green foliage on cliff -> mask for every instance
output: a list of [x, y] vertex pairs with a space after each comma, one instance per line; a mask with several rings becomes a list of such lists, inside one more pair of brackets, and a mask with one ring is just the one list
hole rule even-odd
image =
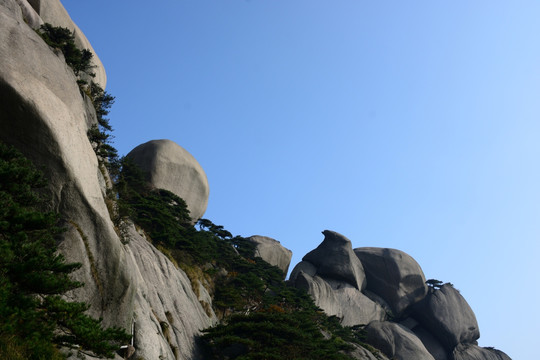
[[99, 320], [93, 319], [83, 313], [88, 309], [87, 304], [67, 301], [59, 296], [83, 285], [70, 279], [69, 274], [81, 266], [79, 264], [67, 263], [62, 255], [57, 252], [57, 236], [63, 231], [58, 225], [58, 217], [55, 213], [41, 211], [45, 199], [40, 198], [36, 190], [44, 185], [43, 178], [30, 162], [14, 149], [0, 143], [0, 358], [43, 359], [61, 358], [56, 346], [74, 347], [76, 343], [79, 350], [111, 357], [118, 346], [118, 341], [126, 341], [130, 337], [122, 330], [117, 328], [103, 329]]
[[[128, 216], [147, 233], [155, 244], [165, 248], [168, 254], [182, 267], [205, 269], [205, 280], [212, 285], [214, 310], [222, 319], [221, 325], [205, 330], [201, 339], [207, 352], [206, 359], [350, 359], [344, 353], [350, 349], [350, 342], [361, 344], [363, 334], [361, 330], [342, 327], [337, 318], [327, 317], [314, 303], [306, 292], [289, 286], [283, 281], [284, 275], [280, 269], [255, 256], [255, 245], [247, 239], [232, 234], [219, 225], [213, 224], [210, 220], [202, 219], [198, 221], [199, 230], [192, 226], [188, 211], [183, 200], [168, 191], [150, 188], [145, 181], [145, 174], [128, 159], [121, 159], [122, 168], [116, 186], [122, 216]], [[327, 334], [326, 339], [322, 334], [322, 330]]]
[[63, 54], [66, 62], [73, 70], [76, 76], [83, 72], [91, 76], [96, 76], [91, 72], [92, 66], [91, 61], [93, 54], [87, 49], [79, 49], [75, 44], [75, 36], [69, 29], [61, 27], [56, 27], [48, 23], [44, 23], [37, 32], [49, 46], [60, 50]]

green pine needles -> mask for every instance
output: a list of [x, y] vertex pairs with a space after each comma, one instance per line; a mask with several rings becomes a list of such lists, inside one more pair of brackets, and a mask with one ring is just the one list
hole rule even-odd
[[56, 238], [64, 231], [58, 226], [58, 214], [40, 211], [47, 199], [42, 199], [36, 191], [45, 184], [42, 175], [17, 150], [0, 143], [0, 359], [63, 359], [62, 355], [58, 352], [58, 347], [63, 346], [96, 355], [111, 357], [121, 342], [126, 341], [131, 337], [119, 328], [103, 329], [100, 321], [84, 314], [89, 306], [83, 303], [65, 301], [60, 295], [83, 285], [69, 278], [70, 273], [79, 268], [80, 264], [66, 262], [63, 256], [57, 252]]

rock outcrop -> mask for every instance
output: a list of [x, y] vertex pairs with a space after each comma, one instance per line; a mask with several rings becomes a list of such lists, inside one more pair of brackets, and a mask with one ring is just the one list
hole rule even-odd
[[346, 281], [361, 291], [365, 288], [365, 276], [364, 269], [361, 263], [357, 258], [352, 248], [350, 240], [338, 233], [333, 231], [325, 230], [323, 233], [325, 237], [323, 242], [315, 249], [304, 256], [303, 260], [313, 264], [317, 269], [317, 275]]
[[[194, 338], [201, 330], [216, 321], [212, 313], [208, 314], [193, 291], [186, 275], [146, 241], [132, 232], [121, 239], [118, 229], [112, 221], [104, 197], [106, 184], [104, 174], [87, 136], [88, 124], [96, 123], [96, 113], [81, 94], [73, 71], [66, 64], [62, 54], [50, 48], [32, 28], [34, 24], [44, 22], [65, 26], [71, 21], [59, 1], [0, 0], [0, 108], [0, 140], [16, 147], [44, 171], [49, 183], [47, 190], [52, 199], [50, 210], [60, 213], [65, 222], [66, 231], [60, 240], [59, 249], [69, 262], [79, 262], [83, 266], [73, 274], [74, 279], [82, 282], [86, 285], [68, 294], [70, 299], [87, 302], [90, 306], [89, 315], [103, 319], [103, 326], [117, 326], [129, 329], [135, 320], [135, 342], [140, 344], [135, 357], [143, 355], [148, 359], [157, 359], [161, 355], [171, 359], [176, 355], [182, 359], [192, 359], [198, 357]], [[30, 11], [27, 4], [31, 4], [41, 18], [26, 22], [22, 15]], [[160, 329], [160, 321], [170, 325], [167, 337]], [[84, 35], [74, 26], [80, 39], [85, 39]]]
[[453, 352], [453, 360], [511, 360], [511, 358], [507, 355], [501, 351], [493, 348], [483, 348], [476, 345], [458, 345]]
[[293, 286], [304, 289], [312, 296], [316, 304], [328, 314], [338, 316], [342, 324], [347, 326], [366, 325], [367, 342], [384, 353], [389, 358], [401, 359], [452, 360], [482, 360], [509, 359], [506, 354], [498, 350], [478, 347], [476, 341], [480, 335], [476, 318], [472, 310], [460, 293], [448, 283], [439, 288], [427, 287], [424, 273], [416, 261], [406, 253], [393, 249], [367, 247], [354, 249], [354, 253], [361, 264], [351, 258], [350, 251], [352, 247], [350, 241], [340, 234], [326, 230], [323, 243], [307, 254], [291, 273], [290, 282]]
[[451, 351], [459, 344], [473, 344], [480, 336], [477, 321], [473, 311], [460, 293], [452, 285], [444, 285], [440, 289], [430, 292], [422, 302], [418, 303], [415, 307], [414, 317], [440, 341], [444, 345], [446, 349]]
[[360, 260], [364, 268], [367, 279], [367, 289], [382, 297], [391, 306], [394, 317], [401, 317], [404, 311], [411, 305], [424, 298], [427, 292], [426, 280], [422, 270], [416, 261], [409, 255], [399, 250], [393, 249], [368, 247], [353, 249]]
[[[212, 289], [207, 290], [200, 280], [192, 279], [165, 255], [154, 247], [145, 234], [129, 222], [113, 222], [114, 207], [107, 207], [108, 175], [96, 156], [87, 136], [88, 127], [97, 122], [96, 112], [77, 85], [77, 78], [60, 53], [47, 45], [34, 30], [45, 22], [71, 29], [79, 46], [93, 51], [87, 39], [74, 23], [58, 0], [0, 0], [0, 133], [0, 141], [14, 145], [44, 171], [49, 184], [46, 190], [52, 199], [48, 210], [60, 213], [66, 230], [59, 241], [59, 250], [69, 262], [82, 263], [81, 268], [72, 275], [86, 285], [67, 294], [68, 299], [89, 303], [91, 316], [103, 318], [103, 326], [116, 326], [134, 330], [135, 358], [156, 359], [202, 359], [195, 339], [201, 330], [217, 323], [218, 318], [212, 309]], [[366, 325], [367, 341], [385, 354], [376, 356], [357, 344], [348, 354], [354, 359], [509, 360], [507, 355], [496, 349], [479, 347], [476, 342], [480, 334], [473, 311], [458, 291], [449, 285], [426, 292], [424, 273], [414, 259], [401, 251], [390, 249], [362, 248], [353, 251], [350, 240], [335, 232], [326, 230], [324, 241], [295, 267], [289, 280], [292, 285], [306, 290], [327, 314], [338, 316], [344, 325]], [[136, 147], [128, 156], [149, 173], [149, 181], [153, 186], [168, 189], [184, 199], [195, 221], [204, 214], [208, 200], [208, 183], [204, 172], [196, 160], [180, 146], [169, 140], [154, 140]], [[270, 237], [252, 236], [251, 240], [261, 258], [287, 272], [292, 253]], [[105, 88], [106, 76], [99, 58], [95, 57], [96, 82]]]
[[256, 245], [255, 251], [255, 255], [262, 258], [265, 261], [272, 265], [276, 266], [282, 270], [286, 277], [292, 256], [292, 251], [282, 246], [279, 241], [268, 237], [255, 235], [247, 239]]
[[384, 354], [390, 358], [398, 360], [408, 360], [412, 359], [419, 360], [435, 360], [422, 343], [410, 330], [399, 324], [388, 322], [372, 321], [366, 328], [367, 336], [366, 341], [377, 348], [381, 350]]
[[387, 317], [383, 307], [372, 300], [361, 291], [365, 286], [365, 277], [362, 265], [354, 253], [350, 240], [335, 231], [324, 230], [325, 239], [316, 249], [304, 256], [303, 261], [294, 268], [289, 280], [293, 286], [306, 290], [313, 298], [316, 304], [329, 315], [336, 316], [342, 319], [342, 324], [349, 326], [368, 323], [374, 320], [383, 320]]
[[147, 173], [149, 183], [154, 187], [168, 190], [185, 200], [189, 210], [191, 218], [196, 221], [202, 217], [207, 208], [209, 193], [209, 187], [206, 175], [202, 168], [195, 158], [179, 145], [170, 140], [152, 140], [136, 147], [126, 156], [131, 159]]

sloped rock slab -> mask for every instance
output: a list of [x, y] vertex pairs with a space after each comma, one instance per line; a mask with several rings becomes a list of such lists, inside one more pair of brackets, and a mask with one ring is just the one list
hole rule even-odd
[[414, 316], [423, 326], [437, 337], [441, 343], [448, 351], [452, 351], [457, 344], [473, 344], [480, 336], [477, 320], [474, 313], [462, 295], [452, 285], [444, 285], [439, 289], [434, 291], [426, 296], [424, 300], [414, 306]]
[[340, 318], [342, 325], [347, 326], [360, 325], [364, 325], [374, 320], [383, 320], [387, 317], [383, 308], [371, 300], [350, 284], [344, 281], [333, 280], [329, 282], [322, 278], [316, 275], [312, 276], [300, 270], [295, 278], [294, 286], [306, 290], [312, 297], [317, 306], [324, 310], [329, 316], [336, 316]]
[[499, 350], [491, 348], [483, 348], [476, 345], [458, 345], [453, 352], [453, 360], [511, 360], [511, 358], [503, 352]]
[[424, 273], [418, 264], [412, 257], [400, 250], [386, 248], [365, 247], [353, 249], [355, 253], [360, 260], [364, 268], [367, 280], [367, 289], [380, 296], [390, 305], [396, 317], [400, 317], [408, 307], [424, 298], [427, 292]]
[[365, 329], [367, 332], [366, 342], [383, 352], [387, 356], [392, 359], [401, 360], [435, 360], [423, 344], [412, 331], [401, 325], [390, 322], [372, 321]]

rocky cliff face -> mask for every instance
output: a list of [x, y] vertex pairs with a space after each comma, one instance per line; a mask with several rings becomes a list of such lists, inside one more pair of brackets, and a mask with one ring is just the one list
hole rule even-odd
[[[53, 199], [49, 208], [61, 214], [66, 229], [59, 248], [69, 262], [78, 262], [83, 265], [73, 276], [86, 285], [67, 295], [71, 298], [89, 303], [91, 315], [103, 318], [105, 326], [119, 326], [132, 330], [136, 351], [132, 358], [151, 359], [196, 359], [201, 357], [194, 338], [205, 328], [217, 323], [218, 319], [211, 306], [212, 297], [203, 284], [189, 279], [186, 273], [153, 246], [143, 231], [128, 221], [119, 228], [112, 220], [111, 207], [107, 206], [108, 174], [97, 158], [87, 136], [88, 127], [97, 122], [96, 114], [87, 96], [78, 89], [77, 78], [58, 50], [48, 46], [34, 30], [45, 22], [71, 29], [79, 47], [93, 51], [87, 39], [72, 21], [59, 0], [0, 0], [0, 133], [0, 140], [15, 146], [44, 170], [49, 181], [48, 191]], [[339, 316], [343, 325], [366, 325], [368, 342], [383, 352], [377, 358], [454, 360], [510, 359], [503, 352], [477, 346], [479, 331], [474, 314], [458, 291], [447, 285], [428, 291], [422, 269], [411, 257], [397, 250], [372, 248], [352, 249], [351, 241], [336, 232], [324, 231], [325, 238], [321, 245], [305, 256], [292, 272], [290, 283], [307, 291], [327, 314]], [[151, 174], [150, 182], [173, 192], [185, 199], [194, 219], [204, 215], [208, 198], [208, 183], [203, 171], [193, 157], [174, 143], [162, 140], [147, 143], [133, 150], [130, 156]], [[254, 235], [249, 240], [255, 245], [256, 255], [287, 273], [292, 253], [273, 239]], [[96, 54], [94, 61], [95, 82], [105, 88], [106, 72]], [[375, 355], [356, 344], [349, 355], [356, 359], [375, 359]]]
[[[0, 0], [0, 135], [0, 140], [17, 147], [39, 167], [43, 168], [49, 181], [48, 190], [52, 196], [51, 209], [60, 213], [67, 228], [60, 246], [68, 261], [82, 263], [83, 267], [73, 275], [86, 285], [69, 296], [91, 304], [90, 314], [103, 318], [105, 326], [119, 326], [129, 329], [135, 323], [135, 343], [137, 347], [137, 355], [145, 359], [189, 359], [196, 358], [193, 336], [216, 321], [213, 315], [207, 313], [192, 289], [186, 274], [175, 266], [131, 227], [126, 237], [121, 240], [105, 202], [106, 178], [87, 136], [89, 125], [97, 122], [96, 115], [87, 98], [81, 95], [74, 72], [66, 65], [62, 53], [49, 47], [33, 29], [44, 22], [73, 29], [81, 48], [91, 48], [81, 31], [75, 26], [58, 0], [27, 1], [23, 0]], [[106, 80], [105, 71], [96, 56], [96, 81], [103, 87]], [[164, 323], [169, 324], [168, 337], [164, 332]]]
[[[427, 287], [423, 271], [413, 258], [399, 250], [373, 247], [352, 249], [351, 241], [339, 234], [329, 231], [324, 231], [325, 238], [319, 247], [307, 254], [299, 264], [292, 271], [290, 281], [294, 286], [305, 289], [314, 298], [317, 305], [329, 314], [338, 316], [345, 325], [367, 325], [367, 342], [392, 359], [460, 360], [509, 359], [507, 355], [495, 349], [477, 347], [477, 341], [480, 336], [479, 328], [474, 313], [459, 291], [449, 284]], [[357, 299], [354, 303], [351, 299]]]

